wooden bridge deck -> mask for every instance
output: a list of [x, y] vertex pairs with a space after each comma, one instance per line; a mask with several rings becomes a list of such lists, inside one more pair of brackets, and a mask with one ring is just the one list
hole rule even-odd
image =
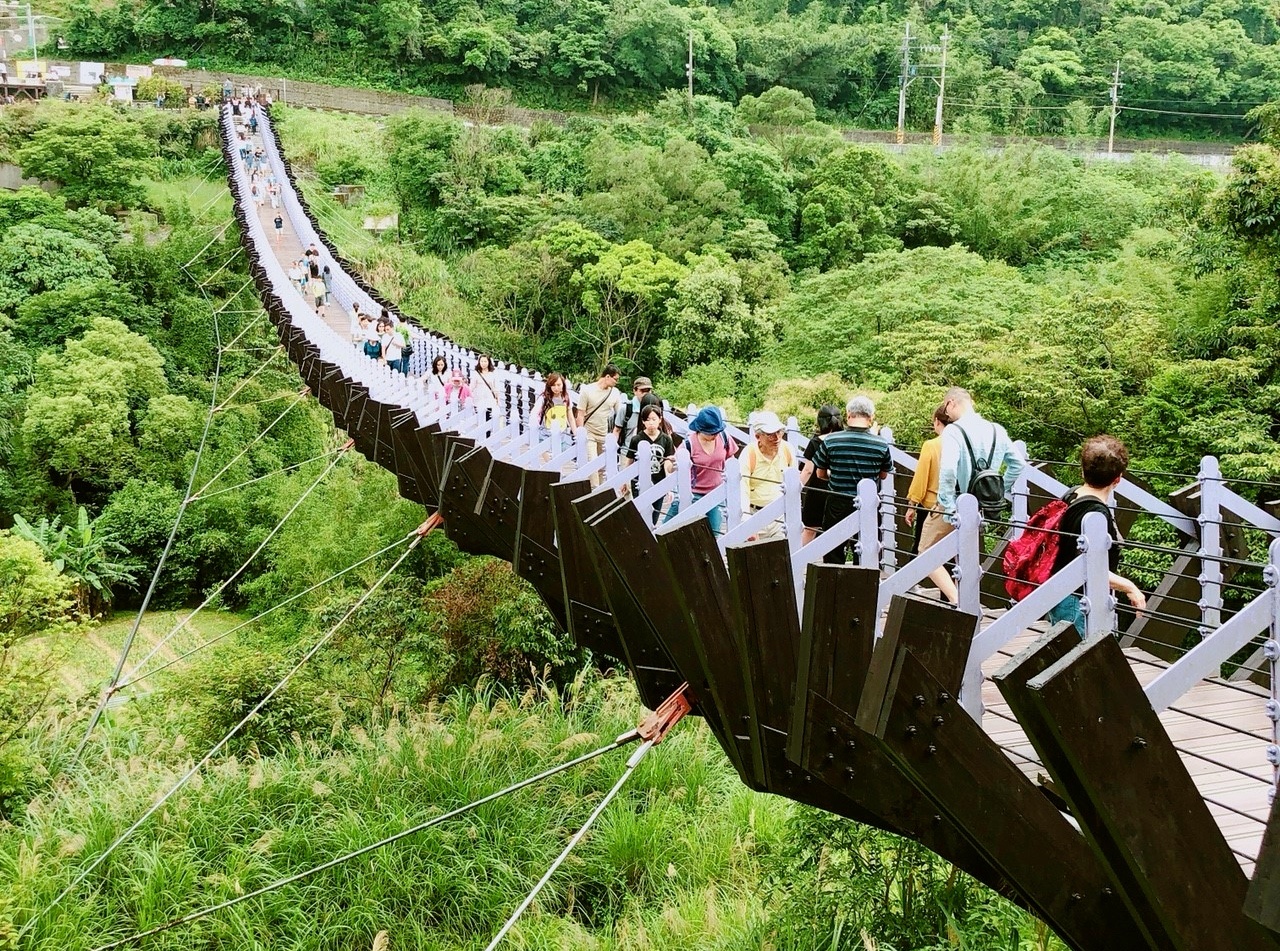
[[[1160, 718], [1210, 811], [1246, 874], [1252, 873], [1269, 814], [1270, 767], [1265, 756], [1273, 726], [1264, 709], [1270, 695], [1254, 684], [1212, 680], [1199, 682]], [[1043, 623], [1029, 630], [984, 663], [983, 703], [986, 710], [982, 728], [1032, 782], [1046, 781], [1049, 773], [990, 676], [1047, 630]], [[1136, 647], [1123, 650], [1132, 671], [1144, 687], [1169, 664]], [[997, 615], [989, 614], [984, 620], [988, 624]]]

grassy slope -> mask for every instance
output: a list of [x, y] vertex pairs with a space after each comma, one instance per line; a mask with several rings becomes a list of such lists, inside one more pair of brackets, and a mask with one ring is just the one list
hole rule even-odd
[[[130, 653], [129, 666], [136, 664], [155, 649], [155, 655], [147, 665], [149, 671], [210, 640], [224, 634], [244, 619], [235, 613], [206, 609], [192, 619], [190, 623], [183, 623], [190, 610], [148, 612], [143, 618]], [[131, 612], [123, 612], [92, 628], [69, 651], [59, 668], [59, 692], [69, 700], [95, 693], [108, 681], [125, 640], [137, 616]], [[153, 687], [148, 681], [139, 685], [140, 692], [148, 692]], [[43, 646], [38, 641], [32, 644], [33, 650]], [[154, 683], [164, 683], [161, 676]]]
[[[238, 894], [380, 838], [601, 744], [636, 722], [640, 708], [629, 682], [588, 680], [561, 694], [549, 689], [519, 697], [461, 696], [374, 731], [354, 728], [341, 735], [337, 752], [310, 742], [274, 759], [224, 760], [138, 831], [92, 883], [39, 923], [26, 948], [80, 949]], [[761, 857], [782, 844], [791, 803], [751, 792], [739, 783], [704, 725], [691, 720], [655, 751], [520, 925], [512, 947], [625, 949], [752, 948], [767, 946], [767, 894], [760, 889]], [[621, 771], [626, 753], [615, 753], [358, 861], [174, 932], [156, 942], [159, 947], [257, 947], [315, 949], [370, 947], [378, 931], [388, 930], [392, 948], [479, 948], [514, 907]], [[91, 751], [106, 758], [77, 785], [38, 800], [20, 831], [0, 838], [0, 886], [18, 908], [44, 907], [89, 857], [98, 853], [180, 774], [192, 752], [178, 739], [151, 732], [153, 746], [139, 749], [138, 740]]]

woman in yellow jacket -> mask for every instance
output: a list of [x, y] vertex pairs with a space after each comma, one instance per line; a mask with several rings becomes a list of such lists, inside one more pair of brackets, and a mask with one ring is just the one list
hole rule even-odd
[[[928, 440], [922, 445], [917, 466], [908, 491], [908, 508], [904, 518], [908, 526], [915, 528], [915, 546], [918, 553], [927, 550], [948, 534], [953, 529], [942, 517], [941, 511], [936, 507], [940, 465], [942, 432], [950, 422], [945, 403], [934, 411], [932, 423], [936, 438]], [[952, 605], [958, 601], [957, 589], [950, 573], [945, 565], [930, 573], [930, 578]]]

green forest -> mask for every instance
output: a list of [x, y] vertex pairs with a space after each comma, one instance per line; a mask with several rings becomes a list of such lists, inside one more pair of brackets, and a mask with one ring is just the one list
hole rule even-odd
[[1051, 0], [909, 4], [724, 0], [711, 4], [648, 0], [624, 4], [593, 0], [472, 0], [461, 2], [315, 0], [301, 5], [288, 0], [120, 0], [76, 6], [64, 33], [76, 56], [174, 55], [204, 66], [415, 91], [455, 98], [469, 84], [514, 88], [524, 104], [568, 109], [649, 106], [668, 89], [685, 87], [689, 42], [693, 46], [695, 91], [733, 102], [780, 85], [803, 92], [826, 117], [865, 128], [893, 128], [897, 123], [899, 79], [904, 70], [904, 23], [911, 21], [913, 38], [908, 54], [908, 129], [932, 129], [943, 32], [948, 33], [945, 122], [952, 132], [1079, 136], [1105, 134], [1115, 69], [1121, 68], [1122, 135], [1240, 138], [1246, 110], [1280, 96], [1277, 10], [1257, 0], [1226, 3]]
[[[578, 651], [505, 562], [466, 556], [435, 532], [388, 575], [427, 512], [398, 497], [394, 477], [361, 458], [301, 386], [258, 305], [235, 230], [211, 113], [49, 103], [6, 109], [0, 120], [2, 156], [53, 188], [0, 193], [0, 948], [91, 948], [309, 867], [607, 742], [641, 717], [636, 691], [610, 660]], [[641, 112], [518, 129], [412, 111], [384, 120], [278, 108], [279, 133], [322, 224], [368, 279], [419, 321], [498, 357], [585, 380], [607, 359], [649, 375], [672, 402], [722, 402], [734, 419], [761, 405], [809, 423], [817, 406], [867, 390], [904, 446], [917, 446], [944, 386], [961, 383], [1036, 456], [1071, 460], [1084, 436], [1107, 430], [1127, 440], [1137, 468], [1190, 473], [1206, 452], [1267, 500], [1280, 482], [1280, 342], [1277, 338], [1280, 122], [1273, 106], [1252, 113], [1261, 142], [1239, 150], [1229, 176], [1152, 155], [1112, 164], [1042, 147], [889, 151], [847, 144], [827, 121], [840, 103], [770, 82], [728, 89], [730, 99], [659, 92]], [[518, 946], [543, 949], [1060, 949], [1043, 925], [913, 844], [744, 788], [706, 728], [687, 721], [651, 757], [517, 931]], [[606, 758], [363, 859], [157, 938], [156, 946], [481, 948], [622, 769]], [[49, 903], [324, 636], [324, 648], [191, 783], [57, 909]], [[88, 719], [164, 552], [168, 553], [138, 635], [132, 684], [83, 746]], [[398, 213], [399, 231], [374, 239], [359, 227], [366, 214]], [[328, 198], [334, 184], [365, 186], [348, 206]], [[189, 22], [214, 48], [239, 36]]]

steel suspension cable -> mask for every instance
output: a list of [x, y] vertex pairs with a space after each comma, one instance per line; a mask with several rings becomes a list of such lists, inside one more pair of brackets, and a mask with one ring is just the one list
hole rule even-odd
[[346, 450], [350, 449], [354, 442], [349, 441], [292, 505], [248, 558], [189, 614], [158, 642], [152, 646], [151, 650], [125, 675], [129, 678], [134, 677], [142, 666], [152, 657], [180, 630], [213, 601], [242, 574], [284, 526], [289, 519], [318, 485], [325, 479], [341, 459]]
[[622, 774], [614, 785], [595, 808], [578, 832], [574, 835], [531, 891], [501, 928], [484, 951], [493, 951], [532, 903], [573, 849], [581, 840], [603, 811], [621, 790], [654, 745], [654, 740], [646, 740], [630, 757]]
[[[242, 458], [259, 442], [294, 408], [305, 399], [306, 391], [304, 390], [273, 420], [248, 443], [227, 463], [196, 492], [192, 498], [198, 498], [237, 462]], [[283, 398], [278, 395], [269, 398], [274, 401]]]
[[192, 501], [207, 499], [252, 485], [265, 480], [303, 467], [311, 463], [324, 459], [345, 450], [340, 446], [302, 461], [273, 471], [269, 473], [247, 480], [238, 484], [195, 496]]
[[319, 651], [354, 613], [358, 611], [415, 549], [430, 531], [440, 523], [438, 516], [433, 516], [428, 522], [402, 540], [413, 539], [395, 561], [342, 616], [333, 626], [314, 643], [302, 657], [252, 709], [171, 787], [84, 869], [43, 909], [27, 921], [18, 932], [18, 938], [22, 937], [42, 918], [82, 883], [122, 844], [179, 791], [255, 716], [271, 701], [274, 697]]
[[123, 681], [116, 688], [117, 692], [125, 689], [161, 671], [166, 669], [223, 640], [242, 629], [253, 624], [367, 563], [383, 555], [402, 544], [402, 538], [348, 566], [322, 580], [263, 611], [251, 618], [238, 624], [192, 649], [187, 651], [157, 667], [141, 673], [131, 673], [130, 678]]
[[232, 391], [216, 409], [216, 413], [222, 411], [231, 400], [250, 382], [266, 369], [284, 350], [283, 345], [275, 347], [271, 355], [249, 376], [240, 381]]
[[464, 805], [375, 842], [349, 852], [316, 866], [275, 881], [252, 891], [174, 919], [164, 924], [97, 947], [91, 951], [106, 951], [126, 945], [203, 918], [241, 903], [295, 883], [385, 847], [535, 784], [629, 744], [639, 737], [635, 730], [619, 736], [615, 741]]
[[223, 355], [218, 317], [219, 311], [215, 309], [212, 313], [215, 339], [215, 364], [211, 389], [210, 403], [186, 488], [164, 546], [137, 613], [126, 637], [109, 682], [102, 694], [92, 714], [84, 735], [71, 756], [72, 766], [78, 762], [105, 710], [108, 703], [116, 688], [146, 611], [156, 590], [161, 573], [174, 544], [181, 521], [190, 502], [191, 491], [207, 444], [216, 409]]

